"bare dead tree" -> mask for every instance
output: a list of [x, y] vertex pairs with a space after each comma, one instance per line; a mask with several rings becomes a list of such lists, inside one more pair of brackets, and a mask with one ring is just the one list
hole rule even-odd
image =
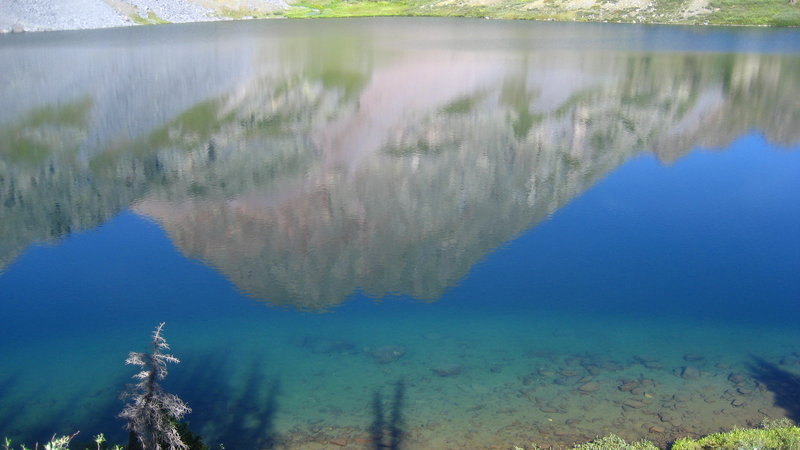
[[180, 363], [178, 359], [167, 352], [170, 348], [162, 334], [165, 323], [160, 323], [153, 333], [153, 348], [152, 353], [131, 352], [124, 363], [139, 366], [142, 370], [132, 377], [139, 382], [129, 386], [121, 396], [129, 401], [119, 416], [127, 421], [126, 428], [131, 434], [131, 441], [136, 442], [145, 450], [160, 450], [165, 448], [171, 450], [187, 450], [188, 446], [182, 441], [175, 423], [191, 411], [187, 404], [174, 394], [165, 393], [160, 383], [167, 375], [167, 363]]

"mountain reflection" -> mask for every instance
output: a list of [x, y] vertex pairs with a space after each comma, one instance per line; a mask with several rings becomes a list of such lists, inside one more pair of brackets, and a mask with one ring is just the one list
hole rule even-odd
[[[184, 254], [213, 266], [247, 294], [269, 302], [307, 309], [330, 308], [359, 288], [374, 297], [396, 292], [431, 301], [439, 297], [488, 252], [543, 220], [633, 156], [652, 151], [663, 161], [674, 161], [695, 147], [722, 147], [754, 128], [783, 145], [799, 142], [800, 58], [795, 56], [743, 54], [624, 53], [538, 50], [511, 43], [473, 52], [455, 45], [405, 49], [358, 38], [318, 39], [291, 37], [253, 42], [250, 51], [231, 56], [217, 48], [179, 43], [185, 56], [164, 67], [164, 55], [175, 53], [173, 46], [132, 52], [124, 61], [101, 48], [74, 54], [76, 64], [94, 65], [95, 70], [71, 80], [71, 97], [62, 91], [45, 92], [0, 119], [0, 268], [35, 241], [53, 241], [71, 232], [96, 226], [128, 207], [157, 221]], [[49, 67], [48, 49], [30, 53], [29, 70]], [[123, 63], [135, 73], [122, 80], [114, 77]], [[127, 90], [135, 90], [137, 99], [125, 97]]]

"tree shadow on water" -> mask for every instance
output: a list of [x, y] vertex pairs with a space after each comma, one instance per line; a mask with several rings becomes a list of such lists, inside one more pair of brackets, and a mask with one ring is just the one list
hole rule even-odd
[[397, 450], [401, 449], [401, 445], [405, 435], [403, 415], [403, 406], [405, 399], [405, 384], [403, 380], [399, 380], [395, 385], [391, 407], [387, 419], [381, 395], [379, 391], [374, 392], [372, 407], [373, 409], [373, 420], [369, 430], [370, 432], [370, 448], [377, 450], [384, 450], [386, 449]]
[[231, 383], [230, 372], [224, 369], [232, 366], [225, 352], [216, 352], [196, 358], [197, 363], [185, 369], [176, 380], [181, 388], [177, 390], [178, 395], [185, 400], [194, 411], [187, 417], [192, 431], [201, 435], [207, 444], [213, 447], [218, 443], [224, 444], [227, 448], [249, 448], [270, 449], [280, 445], [281, 440], [274, 428], [274, 420], [278, 407], [278, 398], [280, 394], [280, 382], [276, 379], [269, 380], [264, 371], [262, 362], [256, 357], [246, 371], [242, 383], [241, 378], [235, 384]]
[[[10, 423], [12, 418], [16, 415], [22, 405], [15, 403], [13, 404], [8, 401], [14, 389], [18, 382], [16, 374], [13, 376], [9, 375], [0, 381], [0, 399], [4, 399], [0, 403], [0, 424], [6, 426]], [[7, 430], [0, 430], [1, 432], [5, 432]]]
[[64, 392], [58, 391], [59, 398], [54, 398], [54, 394], [43, 384], [33, 390], [26, 389], [22, 395], [11, 395], [19, 386], [17, 375], [6, 378], [0, 384], [0, 436], [7, 437], [20, 444], [26, 442], [31, 445], [48, 441], [54, 435], [70, 435], [80, 430], [80, 435], [72, 442], [79, 448], [84, 441], [91, 441], [94, 434], [103, 433], [112, 441], [121, 441], [126, 434], [122, 429], [122, 423], [116, 417], [122, 406], [118, 393], [127, 380], [124, 376], [112, 377], [110, 382], [101, 386], [96, 386], [89, 383], [75, 389]]
[[756, 356], [752, 356], [753, 362], [748, 364], [748, 369], [753, 378], [766, 386], [774, 395], [774, 405], [786, 410], [788, 418], [796, 422], [800, 422], [800, 375], [782, 369], [776, 365]]

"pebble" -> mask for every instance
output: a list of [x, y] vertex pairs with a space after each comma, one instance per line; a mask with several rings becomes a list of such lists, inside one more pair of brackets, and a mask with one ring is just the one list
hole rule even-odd
[[587, 393], [591, 393], [597, 391], [599, 388], [599, 384], [596, 382], [591, 381], [581, 385], [578, 389], [582, 392]]
[[658, 414], [659, 418], [662, 422], [671, 423], [675, 421], [675, 418], [671, 415], [665, 412], [661, 412]]
[[631, 382], [625, 382], [617, 388], [621, 391], [625, 392], [629, 392], [636, 388], [638, 384]]
[[745, 405], [747, 403], [740, 399], [734, 399], [731, 401], [731, 405], [735, 407], [741, 407]]

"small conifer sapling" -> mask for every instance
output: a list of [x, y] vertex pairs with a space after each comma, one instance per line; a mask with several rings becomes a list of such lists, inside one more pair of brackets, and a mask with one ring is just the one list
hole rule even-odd
[[180, 363], [178, 359], [167, 352], [170, 348], [162, 334], [165, 323], [160, 323], [153, 333], [153, 348], [152, 353], [131, 352], [124, 363], [139, 366], [142, 370], [132, 377], [137, 380], [136, 384], [130, 385], [121, 396], [129, 401], [118, 416], [127, 421], [126, 428], [131, 434], [130, 444], [138, 445], [147, 450], [187, 450], [188, 446], [182, 441], [175, 423], [192, 410], [178, 396], [164, 392], [160, 383], [167, 375], [167, 363]]

